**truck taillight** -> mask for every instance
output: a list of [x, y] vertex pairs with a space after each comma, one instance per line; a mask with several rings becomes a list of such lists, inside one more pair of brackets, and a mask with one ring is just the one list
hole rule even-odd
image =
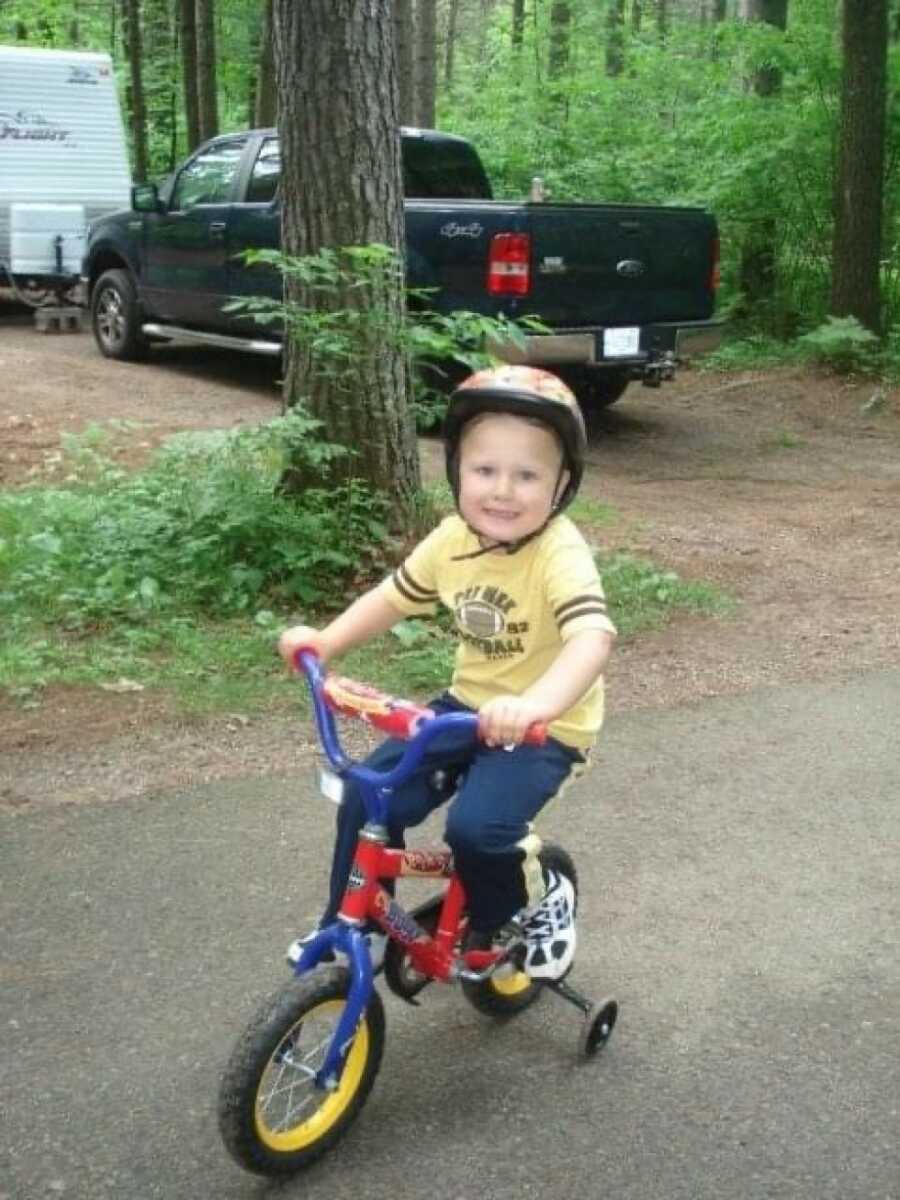
[[721, 280], [720, 265], [720, 239], [717, 237], [712, 239], [711, 248], [711, 261], [709, 283], [709, 291], [716, 291], [720, 285]]
[[499, 233], [492, 238], [490, 246], [487, 287], [490, 295], [511, 295], [516, 296], [527, 295], [530, 289], [530, 272], [531, 240], [529, 234], [517, 233]]

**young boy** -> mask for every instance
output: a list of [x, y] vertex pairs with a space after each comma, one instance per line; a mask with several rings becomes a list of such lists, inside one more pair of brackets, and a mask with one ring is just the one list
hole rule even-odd
[[[575, 950], [574, 897], [569, 879], [552, 872], [545, 878], [537, 858], [540, 845], [531, 824], [543, 807], [583, 770], [603, 717], [602, 673], [615, 637], [594, 560], [584, 540], [562, 510], [571, 502], [582, 479], [586, 438], [577, 399], [555, 375], [531, 367], [509, 366], [479, 371], [460, 385], [451, 398], [445, 425], [446, 468], [458, 513], [445, 519], [386, 580], [359, 598], [321, 631], [300, 625], [282, 633], [278, 651], [289, 665], [300, 646], [313, 647], [325, 662], [387, 630], [405, 617], [431, 612], [439, 599], [454, 615], [459, 642], [450, 690], [430, 705], [438, 712], [466, 709], [478, 711], [482, 740], [474, 744], [456, 734], [434, 740], [416, 776], [391, 797], [389, 824], [391, 845], [402, 846], [404, 830], [423, 821], [446, 797], [432, 785], [437, 766], [461, 775], [460, 787], [448, 810], [445, 836], [466, 891], [471, 934], [489, 944], [490, 935], [516, 915], [528, 943], [524, 969], [534, 978], [560, 978], [570, 967]], [[363, 812], [358, 796], [348, 787], [338, 816], [329, 901], [321, 924], [334, 919], [347, 881]], [[371, 755], [370, 764], [382, 771], [398, 761], [404, 745], [389, 739]], [[536, 722], [548, 723], [550, 736], [543, 747], [521, 744], [526, 731]], [[288, 953], [296, 960], [306, 939], [299, 939]]]

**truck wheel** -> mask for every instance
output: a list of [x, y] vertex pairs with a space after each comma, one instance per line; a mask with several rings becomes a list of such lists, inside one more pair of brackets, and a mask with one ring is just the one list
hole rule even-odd
[[97, 345], [103, 355], [117, 360], [138, 361], [147, 357], [148, 342], [141, 332], [139, 307], [134, 282], [129, 272], [123, 269], [111, 269], [102, 274], [93, 288], [91, 303], [92, 327]]
[[598, 411], [609, 407], [621, 398], [629, 384], [630, 374], [623, 369], [601, 370], [581, 368], [559, 373], [575, 393], [579, 401], [586, 411]]

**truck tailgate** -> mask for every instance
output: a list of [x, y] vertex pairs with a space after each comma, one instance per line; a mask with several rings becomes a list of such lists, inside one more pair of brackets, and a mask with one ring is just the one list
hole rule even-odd
[[550, 326], [601, 325], [643, 325], [656, 321], [699, 320], [713, 315], [714, 293], [711, 280], [716, 226], [713, 218], [703, 210], [628, 206], [542, 204], [526, 206], [524, 228], [532, 234], [532, 286], [519, 311], [535, 310]]

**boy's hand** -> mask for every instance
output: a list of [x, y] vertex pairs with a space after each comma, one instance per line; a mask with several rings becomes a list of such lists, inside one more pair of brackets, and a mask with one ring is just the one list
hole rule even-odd
[[302, 648], [308, 648], [314, 650], [324, 659], [324, 654], [320, 632], [312, 627], [299, 625], [285, 630], [280, 636], [278, 644], [278, 653], [292, 672], [296, 669], [295, 660], [296, 652]]
[[534, 723], [547, 721], [547, 714], [545, 710], [526, 698], [513, 695], [494, 697], [479, 709], [479, 732], [484, 742], [490, 746], [518, 745], [522, 742], [528, 730]]

